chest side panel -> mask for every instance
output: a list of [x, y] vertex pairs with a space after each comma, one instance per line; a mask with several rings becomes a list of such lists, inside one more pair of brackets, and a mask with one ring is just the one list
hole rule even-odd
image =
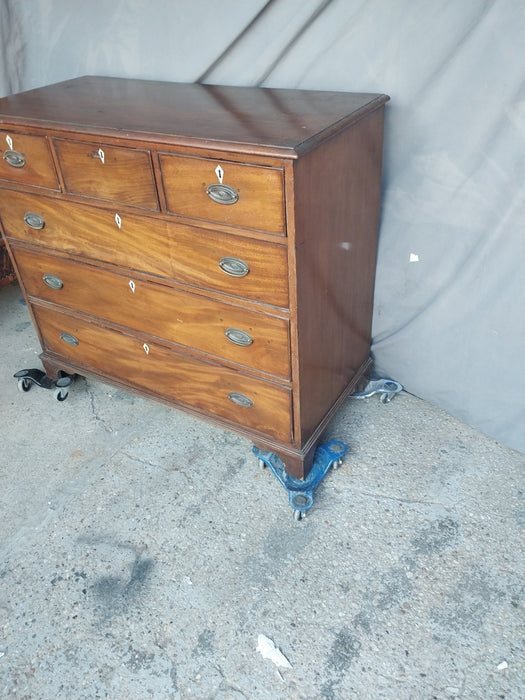
[[297, 316], [297, 351], [300, 381], [300, 407], [303, 437], [309, 436], [335, 402], [350, 386], [357, 371], [367, 359], [369, 354], [373, 304], [381, 175], [383, 107], [297, 161], [294, 171], [295, 193], [295, 217], [294, 252], [296, 268]]

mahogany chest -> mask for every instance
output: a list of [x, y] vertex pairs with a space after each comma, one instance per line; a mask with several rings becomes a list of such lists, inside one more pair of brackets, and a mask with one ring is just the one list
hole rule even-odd
[[41, 361], [49, 378], [64, 372], [90, 376], [158, 400], [238, 432], [280, 457], [288, 474], [301, 479], [308, 475], [317, 446], [332, 416], [365, 375], [368, 368], [379, 206], [385, 95], [182, 84], [96, 77], [84, 77], [0, 99], [0, 216], [4, 237], [42, 345]]

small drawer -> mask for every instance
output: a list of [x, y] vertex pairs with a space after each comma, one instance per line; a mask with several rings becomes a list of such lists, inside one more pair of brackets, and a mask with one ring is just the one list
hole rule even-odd
[[66, 259], [21, 249], [16, 247], [12, 249], [28, 295], [63, 306], [148, 335], [163, 339], [287, 379], [290, 374], [288, 324], [285, 320], [230, 304], [210, 300], [203, 296], [132, 278]]
[[164, 399], [257, 431], [281, 441], [289, 442], [291, 438], [291, 391], [283, 386], [245, 376], [240, 372], [209, 362], [200, 361], [150, 342], [59, 312], [33, 305], [33, 311], [43, 338], [44, 349], [61, 357], [81, 372], [82, 368], [90, 369]]
[[0, 131], [0, 141], [2, 149], [2, 157], [0, 161], [0, 179], [22, 184], [31, 185], [56, 190], [60, 189], [47, 137], [16, 133], [12, 131]]
[[280, 234], [284, 234], [284, 213], [283, 174], [281, 169], [191, 157], [161, 154], [160, 160], [167, 205], [169, 212], [180, 215]]
[[117, 225], [114, 212], [58, 200], [0, 189], [0, 216], [7, 236], [62, 251], [175, 280], [195, 286], [261, 302], [284, 308], [288, 307], [287, 251], [285, 245], [205, 230], [157, 219], [122, 212]]
[[149, 151], [122, 147], [116, 147], [98, 143], [90, 143], [56, 139], [54, 141], [67, 193], [130, 205], [145, 209], [158, 210], [158, 201]]

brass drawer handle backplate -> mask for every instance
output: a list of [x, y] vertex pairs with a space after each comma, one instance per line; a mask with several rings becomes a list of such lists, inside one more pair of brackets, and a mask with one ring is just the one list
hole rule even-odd
[[236, 203], [239, 198], [239, 194], [232, 186], [215, 183], [209, 185], [206, 190], [207, 195], [215, 202], [220, 204], [231, 205]]
[[229, 392], [228, 397], [231, 401], [239, 406], [248, 408], [254, 405], [253, 401], [248, 397], [243, 394], [235, 392]]
[[239, 346], [246, 347], [253, 343], [253, 338], [246, 332], [242, 330], [234, 328], [229, 328], [225, 330], [225, 335], [228, 340], [234, 344]]
[[71, 334], [66, 332], [62, 332], [61, 334], [60, 332], [60, 338], [65, 342], [72, 346], [76, 346], [79, 345], [79, 341], [75, 336]]
[[42, 278], [45, 284], [52, 289], [56, 290], [60, 290], [63, 286], [63, 282], [60, 278], [55, 275], [45, 273]]
[[236, 277], [243, 277], [247, 275], [249, 271], [249, 266], [243, 261], [239, 259], [230, 257], [222, 257], [219, 261], [219, 266], [222, 271], [231, 276]]
[[16, 168], [20, 168], [24, 166], [26, 162], [24, 155], [17, 151], [13, 150], [6, 150], [3, 154], [3, 158], [11, 166]]
[[30, 227], [36, 230], [42, 230], [45, 226], [45, 220], [39, 215], [35, 213], [29, 212], [25, 214], [24, 219], [25, 223]]

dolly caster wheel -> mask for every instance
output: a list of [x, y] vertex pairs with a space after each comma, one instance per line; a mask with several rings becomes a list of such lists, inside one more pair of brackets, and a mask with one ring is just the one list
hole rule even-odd
[[19, 391], [26, 392], [30, 390], [33, 384], [45, 389], [49, 389], [53, 390], [54, 398], [61, 402], [67, 398], [73, 375], [68, 375], [60, 372], [60, 376], [55, 380], [50, 377], [43, 371], [39, 369], [24, 369], [17, 372], [14, 376], [17, 380], [17, 387]]
[[24, 378], [20, 378], [17, 383], [17, 387], [19, 391], [23, 392], [27, 392], [31, 389], [32, 385], [32, 382], [28, 379]]
[[70, 376], [62, 376], [57, 379], [55, 383], [54, 396], [55, 399], [60, 402], [65, 401], [69, 394], [69, 387], [72, 381]]
[[290, 501], [290, 505], [292, 506], [294, 519], [298, 521], [302, 520], [306, 515], [306, 510], [312, 506], [313, 502], [313, 495], [311, 494], [300, 492], [295, 493], [291, 494]]
[[64, 388], [56, 388], [54, 392], [54, 397], [57, 401], [61, 402], [66, 400], [69, 394], [68, 390]]

